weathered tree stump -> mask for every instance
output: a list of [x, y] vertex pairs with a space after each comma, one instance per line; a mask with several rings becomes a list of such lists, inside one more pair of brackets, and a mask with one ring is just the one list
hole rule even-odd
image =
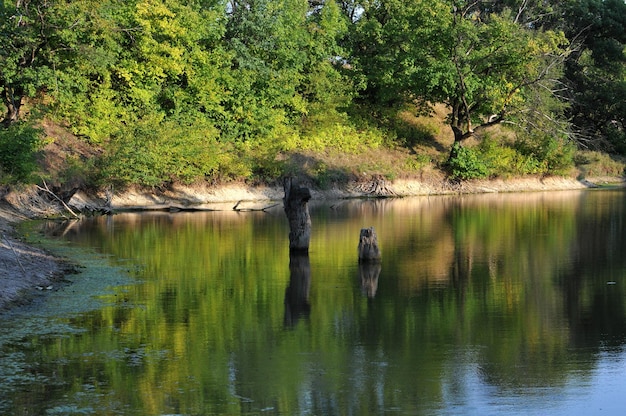
[[377, 262], [381, 261], [381, 253], [378, 245], [377, 236], [375, 231], [373, 227], [361, 229], [360, 234], [360, 239], [358, 247], [359, 257], [359, 262]]
[[382, 198], [397, 196], [397, 193], [393, 189], [392, 184], [387, 181], [382, 175], [375, 175], [365, 180], [361, 181], [354, 186], [354, 190], [373, 197]]
[[283, 200], [285, 212], [289, 222], [290, 231], [289, 236], [289, 247], [291, 252], [308, 253], [311, 234], [311, 221], [308, 206], [308, 202], [311, 198], [311, 194], [309, 189], [305, 187], [300, 187], [293, 184], [293, 178], [286, 178], [284, 182], [284, 190], [285, 194]]

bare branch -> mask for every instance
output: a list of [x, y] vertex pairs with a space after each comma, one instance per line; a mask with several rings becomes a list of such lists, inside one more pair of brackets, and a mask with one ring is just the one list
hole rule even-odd
[[45, 181], [44, 179], [43, 183], [45, 188], [43, 188], [37, 185], [36, 186], [38, 189], [43, 191], [49, 194], [59, 201], [70, 214], [76, 218], [80, 218], [80, 216], [76, 213], [59, 197], [53, 192], [49, 189]]

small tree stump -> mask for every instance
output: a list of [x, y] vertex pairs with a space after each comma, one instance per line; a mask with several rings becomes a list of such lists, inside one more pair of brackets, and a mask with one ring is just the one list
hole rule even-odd
[[381, 260], [381, 255], [380, 250], [378, 245], [377, 236], [375, 231], [373, 227], [361, 229], [360, 234], [360, 239], [358, 247], [359, 257], [359, 262], [377, 262]]
[[311, 220], [308, 208], [308, 202], [311, 198], [311, 194], [308, 188], [293, 185], [293, 178], [286, 178], [284, 182], [284, 189], [285, 195], [283, 200], [285, 213], [288, 219], [290, 228], [289, 239], [289, 247], [291, 252], [308, 253], [311, 234]]

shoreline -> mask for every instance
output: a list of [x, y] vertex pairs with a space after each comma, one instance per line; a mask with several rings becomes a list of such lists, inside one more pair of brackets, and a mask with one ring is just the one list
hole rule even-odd
[[[69, 208], [83, 212], [98, 212], [168, 210], [173, 212], [183, 210], [259, 210], [282, 203], [283, 191], [282, 186], [250, 186], [242, 184], [232, 184], [216, 187], [207, 185], [187, 186], [177, 185], [167, 189], [153, 192], [133, 190], [111, 195], [103, 194], [89, 195], [78, 191], [65, 207], [47, 195], [42, 195], [34, 189], [0, 194], [0, 311], [7, 310], [13, 306], [25, 304], [39, 291], [51, 290], [76, 268], [65, 260], [57, 257], [34, 245], [24, 242], [14, 226], [20, 222], [32, 219], [67, 216]], [[584, 180], [556, 177], [542, 178], [521, 178], [509, 180], [483, 180], [451, 184], [444, 181], [397, 180], [389, 181], [379, 178], [348, 185], [344, 188], [317, 189], [311, 186], [313, 200], [321, 200], [392, 197], [413, 197], [438, 195], [504, 193], [580, 190], [602, 187], [626, 187], [626, 183], [623, 178], [599, 178]]]
[[5, 311], [14, 306], [26, 304], [40, 291], [52, 290], [65, 279], [67, 275], [72, 273], [73, 268], [65, 259], [59, 258], [29, 243], [25, 243], [15, 228], [17, 223], [31, 219], [1, 201], [0, 206], [0, 311]]

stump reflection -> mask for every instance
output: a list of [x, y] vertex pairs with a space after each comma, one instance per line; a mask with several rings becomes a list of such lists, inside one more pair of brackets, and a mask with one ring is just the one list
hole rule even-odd
[[378, 286], [378, 280], [382, 267], [380, 263], [376, 263], [366, 262], [368, 263], [360, 262], [359, 265], [359, 274], [361, 283], [361, 287], [363, 294], [370, 298], [374, 298], [376, 294]]
[[311, 278], [310, 266], [310, 262], [308, 254], [290, 254], [290, 260], [289, 264], [290, 272], [290, 278], [289, 285], [286, 290], [285, 297], [285, 309], [284, 322], [285, 326], [291, 327], [296, 325], [300, 318], [304, 317], [307, 318], [310, 314], [309, 294]]

